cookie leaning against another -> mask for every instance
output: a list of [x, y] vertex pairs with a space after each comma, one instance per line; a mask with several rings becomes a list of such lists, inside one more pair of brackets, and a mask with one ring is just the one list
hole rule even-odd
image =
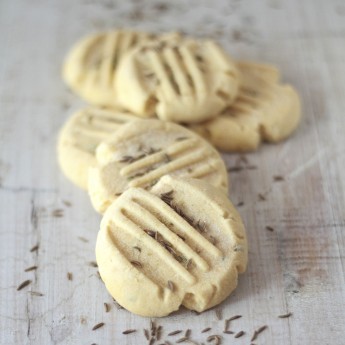
[[119, 102], [125, 108], [142, 117], [152, 117], [156, 115], [161, 120], [184, 123], [194, 123], [213, 118], [233, 102], [237, 94], [239, 85], [239, 75], [235, 64], [229, 56], [215, 42], [208, 40], [193, 40], [189, 38], [172, 37], [163, 41], [155, 40], [145, 42], [130, 51], [124, 56], [119, 65], [117, 77], [115, 81], [115, 87]]
[[99, 271], [108, 291], [120, 305], [132, 312], [143, 316], [156, 317], [165, 316], [176, 310], [182, 305], [189, 309], [201, 312], [222, 302], [237, 286], [238, 274], [245, 271], [247, 263], [247, 244], [245, 230], [239, 215], [223, 191], [216, 188], [201, 180], [176, 178], [165, 176], [149, 192], [140, 188], [131, 188], [124, 192], [107, 210], [102, 220], [96, 243], [96, 257]]
[[215, 119], [189, 127], [207, 139], [218, 149], [231, 152], [236, 151], [249, 151], [256, 150], [262, 141], [271, 142], [275, 143], [285, 139], [294, 131], [300, 122], [301, 112], [300, 100], [298, 94], [292, 86], [279, 83], [279, 71], [273, 66], [247, 62], [243, 63], [239, 62], [238, 66], [241, 73], [241, 85], [239, 93], [234, 103]]
[[88, 190], [91, 201], [97, 212], [104, 213], [111, 202], [127, 189], [131, 187], [139, 187], [149, 190], [154, 186], [163, 175], [170, 174], [176, 176], [184, 176], [202, 179], [217, 187], [227, 191], [228, 187], [228, 177], [225, 165], [218, 152], [205, 140], [196, 134], [179, 125], [154, 119], [135, 120], [122, 126], [106, 140], [99, 145], [96, 151], [97, 166], [89, 170], [89, 181]]
[[129, 50], [140, 43], [154, 38], [155, 36], [149, 33], [121, 30], [113, 30], [115, 31], [103, 32], [88, 36], [76, 43], [67, 56], [63, 68], [63, 78], [66, 84], [76, 93], [81, 97], [92, 104], [104, 106], [118, 106], [117, 97], [113, 85], [119, 63], [124, 54]]
[[75, 184], [83, 189], [87, 189], [88, 179], [88, 169], [96, 164], [95, 151], [99, 143], [116, 130], [124, 123], [137, 119], [137, 117], [131, 115], [121, 110], [108, 110], [100, 108], [89, 107], [79, 111], [72, 115], [66, 122], [61, 130], [59, 135], [57, 148], [59, 165], [65, 176]]

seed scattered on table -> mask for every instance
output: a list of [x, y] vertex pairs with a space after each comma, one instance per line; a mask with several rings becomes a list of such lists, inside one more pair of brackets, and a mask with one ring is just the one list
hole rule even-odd
[[266, 230], [267, 230], [271, 232], [275, 231], [274, 230], [274, 228], [270, 226], [266, 226]]
[[110, 310], [110, 305], [108, 303], [104, 303], [104, 308], [106, 313], [108, 313]]
[[187, 329], [185, 333], [185, 337], [189, 338], [191, 333], [191, 329]]
[[31, 248], [30, 251], [30, 252], [34, 252], [38, 250], [39, 248], [39, 244], [37, 244]]
[[236, 333], [234, 337], [234, 338], [238, 338], [242, 337], [245, 333], [244, 331], [239, 331], [241, 332]]
[[206, 327], [208, 328], [204, 328], [201, 332], [201, 333], [205, 333], [211, 330], [213, 328], [210, 327]]
[[90, 242], [85, 238], [81, 236], [78, 236], [78, 239], [85, 243], [86, 243]]
[[19, 291], [26, 287], [32, 283], [32, 280], [26, 280], [20, 284], [17, 288], [17, 291]]
[[227, 330], [222, 332], [225, 334], [234, 334], [234, 332], [229, 330]]
[[229, 321], [232, 321], [238, 319], [242, 317], [242, 315], [236, 315], [231, 317], [227, 320]]
[[222, 337], [218, 335], [212, 335], [207, 338], [207, 342], [210, 342], [215, 341], [214, 345], [215, 344], [216, 345], [220, 345], [221, 343], [221, 341]]
[[259, 329], [255, 330], [251, 339], [251, 342], [255, 341], [260, 333], [261, 333], [266, 329], [269, 327], [266, 325], [263, 326], [262, 325]]
[[30, 293], [31, 295], [40, 297], [44, 296], [44, 294], [40, 292], [32, 291], [30, 291]]
[[71, 272], [67, 272], [67, 278], [70, 282], [71, 281], [73, 280], [73, 274]]
[[161, 337], [162, 326], [160, 324], [157, 328], [156, 333], [156, 340], [159, 341]]
[[52, 211], [52, 216], [55, 217], [60, 218], [58, 217], [63, 217], [64, 211], [63, 209], [56, 209]]
[[230, 167], [227, 167], [227, 171], [230, 172], [234, 173], [235, 172], [239, 172], [245, 169], [244, 167], [240, 166], [234, 166]]
[[220, 309], [216, 309], [215, 311], [217, 319], [220, 320], [222, 320], [222, 313]]
[[263, 194], [259, 193], [258, 196], [259, 200], [261, 201], [265, 201], [266, 199], [266, 198]]
[[283, 181], [285, 180], [283, 176], [277, 175], [275, 176], [273, 176], [274, 181], [278, 182]]
[[224, 326], [223, 333], [224, 333], [228, 332], [230, 321], [231, 320], [227, 319], [224, 321]]
[[98, 266], [96, 262], [94, 261], [90, 261], [89, 264], [89, 266], [97, 268]]
[[37, 266], [32, 266], [27, 268], [23, 271], [27, 272], [35, 270], [39, 267]]
[[92, 331], [96, 330], [104, 326], [106, 324], [102, 322], [97, 324], [92, 328]]
[[292, 314], [290, 311], [289, 313], [277, 316], [279, 317], [277, 318], [290, 318], [288, 317], [292, 316]]
[[113, 300], [114, 304], [116, 305], [117, 309], [124, 309], [114, 298]]
[[123, 331], [122, 334], [126, 335], [136, 332], [136, 329], [130, 329]]

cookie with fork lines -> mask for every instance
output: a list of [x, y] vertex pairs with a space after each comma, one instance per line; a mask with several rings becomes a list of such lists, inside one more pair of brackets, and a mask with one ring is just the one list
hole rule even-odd
[[220, 150], [231, 152], [235, 151], [240, 152], [252, 151], [257, 149], [261, 142], [266, 142], [277, 143], [289, 137], [297, 127], [300, 121], [301, 115], [301, 108], [299, 96], [294, 88], [290, 85], [279, 83], [279, 71], [273, 66], [256, 63], [244, 62], [238, 62], [241, 78], [241, 85], [238, 96], [233, 104], [226, 109], [216, 118], [209, 121], [191, 126], [190, 128], [204, 137]]
[[77, 94], [91, 104], [105, 106], [117, 106], [118, 104], [113, 82], [116, 75], [118, 66], [121, 59], [129, 50], [138, 44], [151, 39], [155, 36], [148, 33], [123, 30], [113, 30], [115, 31], [102, 32], [87, 36], [76, 43], [67, 56], [63, 68], [63, 78], [66, 84]]
[[158, 40], [143, 43], [129, 52], [120, 62], [117, 77], [115, 81], [115, 87], [119, 102], [125, 108], [140, 116], [151, 117], [155, 115], [162, 120], [183, 123], [197, 123], [217, 116], [220, 112], [234, 101], [238, 91], [239, 77], [236, 66], [230, 57], [214, 42], [209, 40], [199, 41], [188, 38], [172, 38], [164, 41]]
[[59, 135], [57, 148], [58, 156], [58, 161], [61, 169], [68, 179], [81, 188], [87, 189], [88, 179], [88, 169], [96, 164], [95, 151], [99, 143], [125, 123], [138, 118], [122, 110], [110, 110], [93, 107], [89, 107], [78, 111], [71, 116], [66, 122], [61, 130]]
[[245, 230], [239, 215], [223, 191], [210, 185], [205, 181], [187, 178], [177, 178], [166, 175], [149, 192], [141, 188], [130, 188], [114, 201], [103, 216], [96, 244], [96, 258], [100, 274], [108, 291], [119, 304], [133, 313], [150, 317], [159, 317], [167, 315], [176, 310], [182, 305], [189, 309], [201, 312], [222, 302], [237, 286], [238, 274], [245, 271], [247, 263], [247, 244]]
[[162, 176], [168, 174], [202, 179], [217, 187], [227, 191], [228, 187], [228, 178], [225, 165], [218, 152], [204, 139], [180, 125], [155, 119], [135, 120], [124, 125], [98, 146], [96, 152], [97, 166], [90, 168], [88, 190], [91, 201], [96, 211], [103, 213], [113, 200], [130, 187], [140, 187], [149, 191]]

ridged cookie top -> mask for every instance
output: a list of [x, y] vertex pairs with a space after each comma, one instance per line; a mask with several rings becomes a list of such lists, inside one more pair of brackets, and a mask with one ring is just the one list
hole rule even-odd
[[118, 105], [116, 94], [113, 85], [119, 63], [122, 57], [132, 48], [141, 43], [154, 37], [155, 36], [147, 33], [120, 30], [99, 33], [86, 37], [80, 41], [72, 48], [65, 61], [63, 71], [63, 77], [65, 81], [71, 88], [74, 91], [83, 98], [91, 103], [99, 105], [108, 106]]
[[183, 127], [176, 124], [164, 122], [159, 120], [137, 120], [123, 126], [97, 148], [96, 154], [98, 166], [90, 171], [89, 178], [89, 192], [93, 205], [97, 211], [103, 213], [112, 201], [125, 190], [130, 187], [141, 187], [149, 190], [156, 184], [161, 177], [167, 174], [192, 177], [205, 180], [217, 187], [227, 190], [228, 186], [228, 180], [226, 168], [218, 152], [202, 138]]
[[66, 176], [74, 183], [83, 189], [87, 189], [88, 169], [96, 164], [95, 153], [96, 148], [98, 144], [119, 128], [124, 123], [138, 118], [131, 115], [122, 110], [109, 110], [98, 108], [89, 107], [81, 110], [72, 115], [65, 123], [60, 133], [58, 143], [58, 158], [60, 166]]
[[247, 259], [247, 246], [244, 228], [239, 215], [228, 200], [225, 193], [201, 181], [190, 179], [180, 179], [164, 176], [153, 189], [151, 193], [139, 188], [130, 188], [110, 206], [103, 218], [96, 246], [96, 255], [100, 273], [110, 293], [122, 306], [135, 313], [147, 316], [164, 316], [177, 309], [181, 304], [190, 309], [202, 311], [219, 303], [230, 294], [237, 284], [237, 275], [245, 270]]
[[237, 64], [240, 70], [241, 80], [241, 86], [235, 102], [222, 112], [217, 118], [204, 123], [189, 127], [206, 138], [218, 148], [228, 151], [244, 151], [256, 149], [261, 141], [277, 142], [285, 138], [292, 133], [299, 123], [301, 114], [299, 97], [295, 90], [289, 85], [279, 84], [279, 73], [274, 66], [246, 62]]
[[122, 105], [139, 115], [148, 117], [156, 115], [163, 120], [186, 123], [200, 122], [217, 116], [225, 107], [232, 103], [237, 94], [239, 78], [237, 68], [228, 55], [213, 41], [197, 41], [186, 38], [172, 39], [161, 41], [153, 41], [142, 44], [127, 54], [120, 63], [118, 77], [115, 82], [119, 100]]
[[76, 112], [65, 124], [62, 131], [61, 140], [66, 143], [70, 144], [84, 152], [88, 152], [93, 155], [95, 154], [96, 147], [112, 133], [116, 131], [122, 125], [130, 121], [137, 120], [137, 117], [130, 114], [123, 110], [117, 109], [106, 109], [93, 107], [89, 107]]

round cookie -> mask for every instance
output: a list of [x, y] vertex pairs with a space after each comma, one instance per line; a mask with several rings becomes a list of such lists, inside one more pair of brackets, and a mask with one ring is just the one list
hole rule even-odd
[[228, 179], [226, 167], [218, 152], [206, 141], [194, 133], [179, 125], [154, 119], [132, 121], [124, 125], [98, 146], [96, 152], [97, 166], [89, 170], [89, 179], [88, 190], [91, 201], [96, 211], [103, 213], [116, 197], [130, 187], [140, 187], [149, 190], [155, 185], [162, 176], [168, 174], [202, 179], [217, 187], [227, 191], [228, 187]]
[[79, 111], [72, 115], [66, 122], [61, 130], [59, 135], [57, 148], [59, 165], [65, 176], [75, 184], [83, 189], [87, 189], [88, 179], [88, 169], [96, 164], [95, 154], [95, 150], [99, 143], [112, 133], [118, 129], [122, 124], [138, 118], [120, 110], [109, 110], [90, 107]]
[[300, 122], [301, 112], [300, 100], [298, 94], [292, 86], [279, 83], [279, 73], [275, 67], [267, 65], [263, 65], [252, 63], [238, 63], [241, 74], [241, 86], [238, 96], [233, 104], [225, 110], [215, 119], [188, 127], [204, 137], [220, 150], [229, 151], [229, 152], [238, 151], [242, 152], [256, 150], [262, 141], [273, 142], [278, 142], [287, 138], [296, 128]]
[[196, 123], [213, 118], [234, 101], [238, 91], [239, 77], [237, 69], [231, 58], [213, 41], [198, 41], [187, 38], [173, 38], [162, 41], [154, 41], [146, 42], [132, 50], [121, 60], [115, 82], [118, 99], [122, 106], [143, 117], [151, 117], [156, 115], [160, 120], [184, 123]]
[[65, 61], [63, 68], [63, 78], [66, 83], [74, 92], [87, 101], [92, 104], [106, 106], [117, 106], [118, 104], [113, 82], [116, 74], [119, 63], [124, 54], [133, 47], [140, 43], [153, 38], [154, 36], [148, 33], [119, 30], [104, 32], [88, 36], [76, 43], [69, 53]]
[[240, 217], [224, 192], [201, 180], [176, 178], [166, 175], [156, 184], [150, 192], [140, 188], [130, 188], [114, 201], [103, 216], [96, 244], [96, 257], [99, 271], [107, 289], [121, 306], [136, 314], [149, 317], [159, 317], [167, 315], [176, 310], [182, 305], [189, 309], [201, 312], [222, 302], [237, 286], [238, 274], [245, 271], [247, 263], [247, 244], [245, 230]]

